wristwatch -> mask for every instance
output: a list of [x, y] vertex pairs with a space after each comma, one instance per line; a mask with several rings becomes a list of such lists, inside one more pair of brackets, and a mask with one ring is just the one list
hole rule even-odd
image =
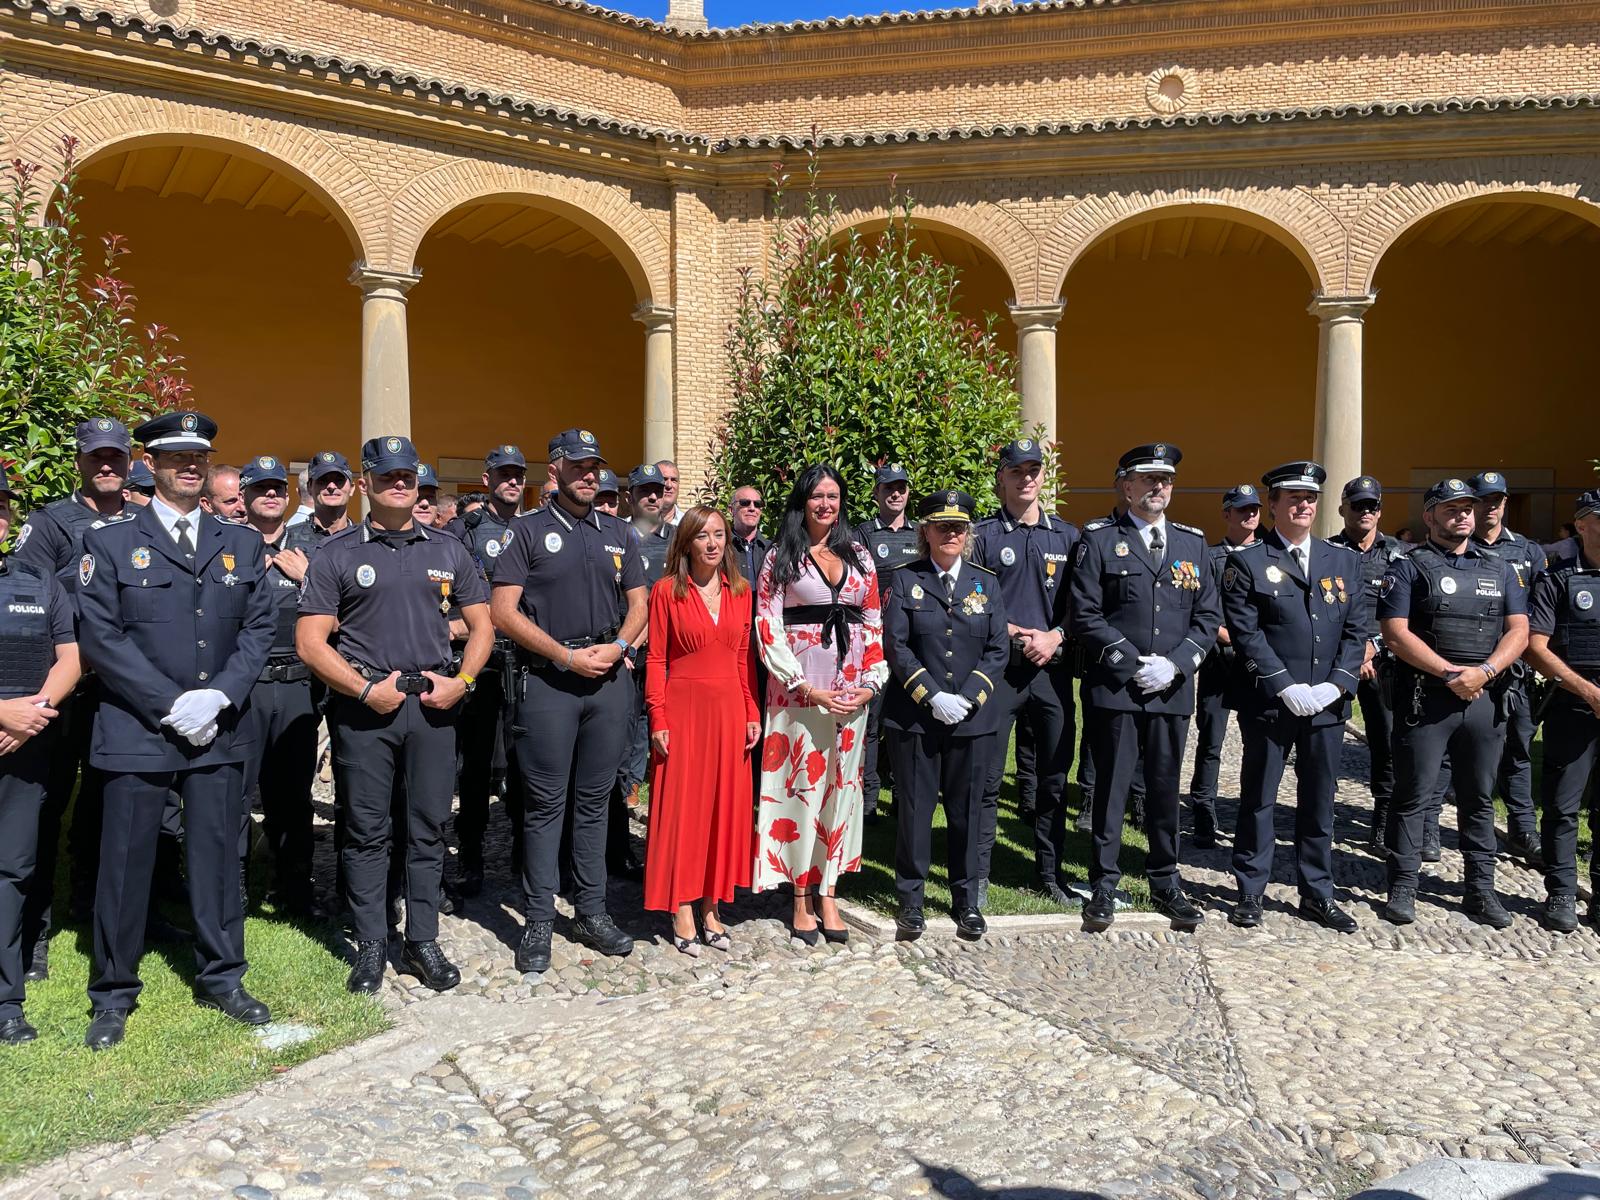
[[464, 673], [458, 673], [457, 678], [464, 683], [466, 695], [471, 696], [475, 690], [476, 682], [476, 676], [471, 675]]
[[613, 644], [617, 646], [623, 655], [627, 654], [630, 648], [630, 643], [625, 639], [620, 636], [614, 640]]

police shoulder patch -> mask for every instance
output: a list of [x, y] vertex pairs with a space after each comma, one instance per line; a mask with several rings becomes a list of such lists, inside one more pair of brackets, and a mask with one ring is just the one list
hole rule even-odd
[[95, 560], [92, 554], [85, 553], [80, 560], [78, 574], [80, 586], [88, 586], [93, 576], [95, 568]]
[[31, 522], [24, 525], [18, 537], [13, 549], [13, 553], [20, 551], [23, 546], [31, 535], [33, 531], [34, 527]]

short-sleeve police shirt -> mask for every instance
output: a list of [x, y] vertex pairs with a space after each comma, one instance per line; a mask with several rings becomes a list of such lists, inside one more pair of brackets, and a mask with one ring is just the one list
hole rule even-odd
[[340, 653], [378, 671], [439, 671], [448, 665], [451, 655], [446, 610], [456, 601], [463, 607], [487, 602], [487, 588], [469, 552], [456, 538], [418, 526], [403, 532], [384, 532], [365, 522], [328, 538], [311, 562], [299, 606], [300, 615], [337, 616]]
[[1600, 568], [1591, 563], [1581, 554], [1576, 560], [1552, 558], [1547, 560], [1545, 571], [1539, 575], [1531, 586], [1528, 603], [1529, 627], [1530, 633], [1554, 637], [1561, 622], [1567, 618], [1566, 599], [1568, 577], [1575, 572], [1600, 573]]
[[522, 516], [513, 521], [511, 544], [501, 554], [494, 585], [519, 584], [523, 589], [519, 604], [520, 611], [551, 638], [563, 642], [597, 638], [620, 627], [626, 608], [626, 592], [647, 586], [637, 534], [627, 522], [593, 509], [581, 519], [571, 514], [556, 500], [545, 507]]
[[[1377, 620], [1400, 618], [1414, 621], [1426, 596], [1426, 582], [1412, 558], [1408, 556], [1393, 560], [1385, 576], [1377, 611]], [[1470, 541], [1464, 554], [1454, 555], [1432, 546], [1454, 566], [1501, 576], [1505, 616], [1524, 615], [1528, 612], [1526, 585], [1512, 563], [1496, 556]]]

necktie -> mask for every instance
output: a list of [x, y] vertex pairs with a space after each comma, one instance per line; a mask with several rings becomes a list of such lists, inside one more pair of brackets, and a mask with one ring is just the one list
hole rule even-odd
[[189, 534], [190, 525], [187, 518], [180, 518], [174, 523], [175, 539], [179, 547], [184, 553], [186, 557], [193, 558], [195, 553], [195, 545]]
[[942, 574], [942, 578], [945, 595], [947, 603], [953, 603], [955, 582], [953, 576], [947, 572]]
[[1159, 571], [1164, 563], [1164, 541], [1159, 527], [1151, 527], [1149, 541], [1149, 554], [1152, 565]]
[[1290, 551], [1296, 565], [1303, 577], [1307, 575], [1307, 568], [1303, 549], [1295, 547]]

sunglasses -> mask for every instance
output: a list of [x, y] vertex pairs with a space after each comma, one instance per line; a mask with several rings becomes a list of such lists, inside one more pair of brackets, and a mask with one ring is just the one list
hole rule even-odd
[[1365, 514], [1377, 512], [1381, 510], [1381, 504], [1371, 501], [1363, 501], [1351, 504], [1351, 508], [1353, 512]]
[[763, 501], [756, 499], [745, 499], [741, 498], [734, 501], [737, 507], [749, 507], [759, 509], [764, 507]]
[[969, 523], [952, 521], [930, 523], [930, 527], [933, 532], [941, 536], [949, 536], [966, 532]]

